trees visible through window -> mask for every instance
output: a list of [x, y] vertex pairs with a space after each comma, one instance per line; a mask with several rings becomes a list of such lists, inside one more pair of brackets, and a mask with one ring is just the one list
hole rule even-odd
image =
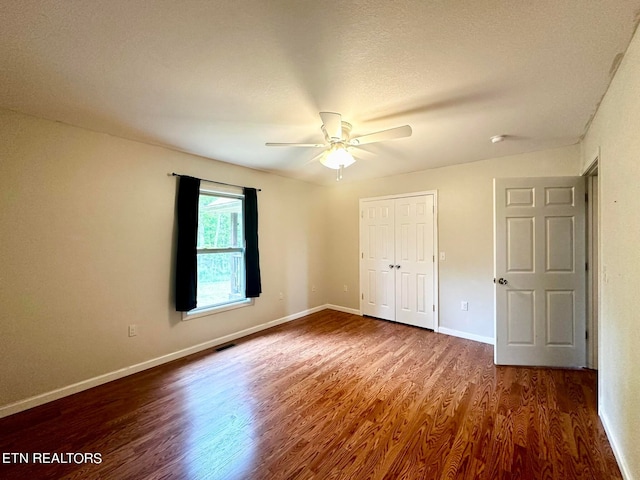
[[243, 207], [244, 198], [243, 194], [234, 194], [211, 192], [201, 189], [199, 199], [197, 253], [197, 311], [245, 301], [245, 263]]

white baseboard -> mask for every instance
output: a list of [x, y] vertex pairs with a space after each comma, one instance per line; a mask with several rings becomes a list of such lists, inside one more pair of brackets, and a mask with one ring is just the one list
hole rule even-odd
[[331, 307], [326, 304], [293, 314], [246, 329], [220, 337], [165, 355], [79, 382], [0, 407], [0, 418], [8, 416], [49, 402], [116, 380], [169, 362], [231, 341], [305, 316]]
[[602, 408], [599, 408], [599, 416], [610, 444], [623, 478], [625, 480], [630, 480], [634, 477], [631, 476], [630, 470], [626, 462], [615, 436], [610, 426], [610, 422]]
[[349, 313], [357, 315], [361, 315], [361, 311], [357, 309], [349, 308], [331, 304], [327, 304], [323, 307], [330, 309], [346, 313]]
[[494, 339], [490, 337], [487, 337], [469, 333], [448, 328], [440, 326], [438, 330], [438, 333], [444, 334], [457, 337], [475, 341], [492, 345], [494, 345]]

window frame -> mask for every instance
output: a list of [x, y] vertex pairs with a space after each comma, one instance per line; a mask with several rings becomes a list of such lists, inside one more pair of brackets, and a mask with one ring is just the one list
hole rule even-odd
[[[208, 305], [196, 308], [187, 312], [182, 312], [182, 320], [189, 320], [249, 306], [254, 304], [254, 298], [246, 298], [246, 290], [243, 298], [225, 303], [214, 305]], [[237, 187], [213, 185], [202, 180], [199, 193], [199, 198], [203, 195], [207, 196], [233, 198], [241, 200], [242, 204], [242, 209], [244, 210], [245, 195], [242, 188]], [[243, 215], [242, 222], [242, 247], [208, 248], [198, 248], [195, 255], [218, 253], [242, 253], [243, 261], [243, 265], [245, 265], [246, 257], [246, 242], [244, 238], [245, 220]], [[246, 268], [242, 269], [242, 288], [246, 288]]]

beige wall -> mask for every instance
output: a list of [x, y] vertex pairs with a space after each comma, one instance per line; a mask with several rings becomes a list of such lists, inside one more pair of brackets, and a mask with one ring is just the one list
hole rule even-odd
[[[328, 302], [359, 310], [358, 274], [359, 262], [358, 203], [361, 198], [431, 190], [438, 190], [439, 251], [446, 253], [446, 260], [439, 263], [440, 291], [440, 325], [448, 329], [493, 340], [493, 177], [555, 176], [579, 175], [579, 147], [576, 145], [557, 149], [499, 158], [356, 183], [336, 185], [328, 193], [329, 221]], [[461, 301], [469, 301], [469, 310], [463, 312], [460, 308]], [[342, 291], [344, 284], [348, 286], [349, 292]]]
[[[0, 353], [0, 407], [42, 393], [224, 336], [326, 303], [324, 287], [325, 229], [324, 188], [309, 184], [27, 116], [0, 110]], [[183, 322], [172, 306], [172, 287], [176, 178], [166, 176], [171, 171], [259, 188], [260, 243], [264, 293], [253, 306]], [[139, 336], [128, 338], [127, 325], [138, 324]]]
[[583, 167], [587, 167], [599, 149], [600, 237], [599, 381], [599, 409], [622, 467], [630, 478], [640, 479], [640, 376], [637, 369], [640, 365], [640, 316], [636, 310], [640, 286], [640, 34], [636, 33], [609, 89], [603, 100], [583, 142]]

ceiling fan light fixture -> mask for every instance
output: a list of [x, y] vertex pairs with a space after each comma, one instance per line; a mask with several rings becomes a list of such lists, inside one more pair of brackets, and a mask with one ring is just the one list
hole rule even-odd
[[340, 112], [318, 112], [322, 121], [321, 130], [323, 132], [325, 144], [287, 143], [266, 143], [266, 146], [289, 147], [303, 147], [322, 148], [326, 149], [307, 163], [318, 160], [325, 167], [336, 170], [336, 179], [341, 181], [343, 174], [343, 169], [350, 166], [356, 161], [349, 149], [358, 148], [362, 145], [412, 136], [412, 130], [409, 125], [405, 125], [358, 136], [353, 138], [351, 136], [352, 124], [343, 121]]
[[354, 157], [346, 149], [343, 145], [334, 145], [320, 158], [320, 162], [325, 166], [329, 168], [338, 170], [342, 167], [345, 168], [355, 163]]

